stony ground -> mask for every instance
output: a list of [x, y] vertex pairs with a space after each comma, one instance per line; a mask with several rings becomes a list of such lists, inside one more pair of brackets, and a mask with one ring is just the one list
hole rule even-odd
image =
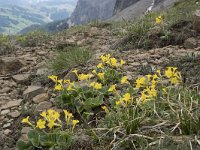
[[[19, 138], [26, 139], [26, 133], [31, 129], [28, 127], [23, 127], [20, 122], [23, 116], [34, 114], [43, 110], [54, 107], [53, 100], [54, 102], [54, 96], [51, 91], [52, 90], [49, 84], [43, 84], [40, 77], [46, 77], [51, 74], [46, 65], [53, 56], [55, 56], [55, 46], [61, 44], [91, 45], [91, 49], [95, 51], [95, 55], [92, 59], [89, 64], [81, 69], [92, 69], [93, 64], [97, 64], [96, 59], [103, 53], [111, 53], [117, 57], [123, 58], [127, 63], [124, 68], [124, 70], [128, 75], [129, 79], [133, 80], [144, 71], [144, 66], [149, 66], [152, 68], [158, 68], [164, 66], [172, 60], [176, 60], [180, 59], [189, 53], [200, 53], [200, 44], [199, 47], [191, 40], [187, 41], [185, 48], [182, 46], [171, 46], [149, 50], [130, 50], [118, 51], [109, 49], [116, 41], [117, 43], [118, 38], [112, 35], [109, 30], [92, 27], [87, 31], [63, 36], [63, 38], [58, 38], [48, 44], [40, 45], [36, 47], [17, 47], [17, 50], [11, 54], [0, 56], [0, 128], [0, 149], [12, 149]], [[69, 77], [70, 71], [63, 74]]]

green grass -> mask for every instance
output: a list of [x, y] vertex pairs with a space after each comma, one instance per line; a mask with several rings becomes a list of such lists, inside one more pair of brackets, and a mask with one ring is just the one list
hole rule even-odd
[[58, 53], [54, 60], [53, 61], [51, 65], [51, 68], [56, 71], [60, 71], [66, 69], [85, 63], [90, 59], [92, 55], [92, 51], [90, 49], [82, 47], [74, 46], [70, 47], [67, 47], [62, 50], [58, 51]]

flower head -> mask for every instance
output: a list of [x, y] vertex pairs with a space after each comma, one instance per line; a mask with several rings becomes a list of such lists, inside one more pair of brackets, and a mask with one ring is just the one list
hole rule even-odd
[[108, 90], [109, 92], [113, 92], [116, 91], [116, 85], [111, 85], [109, 89]]
[[120, 61], [121, 66], [125, 64], [126, 63], [122, 58]]
[[104, 68], [103, 63], [99, 63], [97, 66], [97, 68], [102, 68], [103, 69]]
[[157, 18], [156, 16], [156, 24], [161, 24], [163, 20], [162, 16], [158, 16]]
[[109, 113], [109, 111], [107, 107], [105, 106], [100, 107], [107, 113]]
[[101, 81], [102, 80], [104, 79], [104, 73], [98, 73], [97, 75]]
[[25, 117], [27, 118], [23, 118], [21, 122], [24, 123], [26, 123], [30, 125], [30, 126], [34, 126], [29, 120], [30, 116]]
[[72, 131], [74, 129], [77, 123], [79, 123], [79, 120], [72, 120], [72, 126], [73, 124]]
[[130, 84], [130, 82], [128, 80], [127, 76], [123, 76], [125, 77], [122, 77], [121, 82], [121, 84]]
[[45, 127], [46, 121], [45, 121], [41, 119], [40, 118], [37, 122], [37, 126], [36, 127], [40, 129], [44, 129]]

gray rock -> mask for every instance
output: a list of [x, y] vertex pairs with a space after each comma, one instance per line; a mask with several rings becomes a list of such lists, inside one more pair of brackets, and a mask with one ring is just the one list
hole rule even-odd
[[52, 103], [50, 102], [45, 101], [40, 103], [36, 106], [36, 111], [43, 111], [51, 108], [52, 107]]
[[48, 94], [44, 93], [43, 93], [39, 95], [38, 95], [33, 98], [33, 102], [35, 103], [39, 103], [45, 101], [47, 101], [49, 98]]
[[16, 118], [20, 116], [20, 115], [19, 111], [13, 111], [15, 112], [10, 112], [8, 115], [13, 118]]
[[9, 113], [11, 111], [8, 109], [4, 110], [2, 110], [1, 113], [1, 115], [5, 115]]
[[20, 74], [12, 76], [13, 80], [17, 82], [18, 83], [25, 83], [29, 80], [30, 76], [30, 74]]
[[11, 123], [7, 123], [3, 125], [3, 128], [7, 128], [11, 126]]
[[23, 92], [23, 96], [26, 98], [30, 98], [31, 99], [36, 96], [40, 94], [45, 92], [43, 88], [40, 86], [30, 86]]
[[22, 100], [21, 99], [19, 100], [10, 101], [1, 107], [0, 109], [6, 109], [19, 106], [21, 104]]
[[4, 129], [4, 134], [7, 135], [11, 133], [12, 131], [10, 129], [6, 129], [5, 131]]
[[42, 75], [43, 75], [47, 74], [48, 70], [48, 68], [39, 68], [36, 73], [36, 75], [39, 75], [37, 76]]
[[193, 29], [197, 31], [198, 32], [200, 32], [200, 10], [196, 10], [196, 11], [193, 16]]
[[18, 71], [23, 67], [23, 63], [21, 61], [14, 57], [3, 57], [5, 58], [1, 58], [0, 61], [0, 74], [7, 74], [14, 73]]
[[74, 81], [78, 81], [77, 75], [73, 72], [71, 72], [75, 69], [71, 70], [70, 70], [68, 74], [63, 78], [65, 79], [69, 80], [68, 79], [72, 82]]
[[188, 38], [186, 41], [185, 39], [184, 46], [186, 49], [193, 49], [197, 47], [197, 42], [195, 38]]

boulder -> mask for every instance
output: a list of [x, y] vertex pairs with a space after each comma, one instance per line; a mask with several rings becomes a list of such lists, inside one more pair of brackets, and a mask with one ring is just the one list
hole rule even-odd
[[21, 61], [14, 57], [3, 57], [5, 58], [0, 58], [0, 74], [10, 74], [14, 73], [18, 71], [23, 67], [23, 63]]
[[196, 10], [193, 16], [193, 29], [197, 31], [198, 32], [200, 32], [200, 10]]
[[186, 39], [184, 43], [184, 47], [187, 49], [193, 49], [197, 47], [197, 42], [195, 38], [189, 38], [187, 39]]
[[0, 109], [6, 109], [14, 107], [20, 106], [20, 105], [22, 101], [21, 98], [20, 100], [16, 100], [10, 101], [1, 107]]
[[23, 96], [26, 98], [32, 99], [34, 97], [45, 92], [44, 88], [43, 88], [40, 86], [30, 86], [23, 92]]

